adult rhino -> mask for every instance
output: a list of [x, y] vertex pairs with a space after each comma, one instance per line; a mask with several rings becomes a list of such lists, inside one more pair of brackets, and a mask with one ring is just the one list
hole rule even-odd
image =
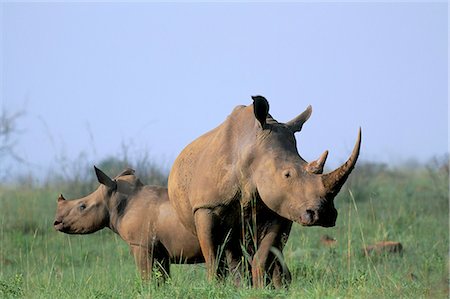
[[225, 262], [228, 262], [229, 269], [237, 273], [244, 255], [249, 254], [253, 285], [259, 287], [270, 281], [277, 287], [290, 282], [290, 272], [283, 262], [282, 249], [289, 235], [293, 220], [304, 226], [316, 226], [331, 227], [335, 225], [337, 214], [333, 201], [354, 167], [359, 154], [361, 138], [361, 129], [351, 156], [342, 166], [327, 174], [321, 174], [327, 155], [327, 151], [316, 161], [308, 163], [299, 155], [294, 134], [302, 129], [303, 124], [310, 116], [312, 109], [310, 105], [301, 115], [286, 123], [278, 123], [269, 113], [269, 104], [263, 96], [254, 96], [252, 106], [237, 106], [222, 124], [196, 139], [183, 150], [177, 158], [170, 173], [168, 183], [169, 197], [181, 221], [187, 229], [198, 237], [210, 279], [224, 271]]

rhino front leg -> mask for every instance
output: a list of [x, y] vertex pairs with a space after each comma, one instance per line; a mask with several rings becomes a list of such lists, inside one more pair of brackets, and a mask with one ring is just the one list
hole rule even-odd
[[260, 238], [257, 250], [252, 260], [252, 278], [253, 286], [257, 288], [265, 287], [266, 283], [271, 281], [274, 287], [278, 288], [281, 287], [286, 286], [290, 283], [291, 279], [290, 271], [284, 261], [284, 257], [282, 251], [289, 235], [292, 224], [292, 222], [282, 219], [278, 219], [280, 220], [272, 222], [269, 230], [262, 236]]
[[154, 258], [150, 257], [149, 252], [147, 248], [140, 245], [131, 245], [130, 247], [142, 279], [147, 281], [150, 277], [153, 263], [153, 259]]
[[213, 280], [217, 275], [218, 266], [217, 261], [217, 246], [214, 241], [213, 234], [214, 227], [215, 223], [214, 216], [210, 209], [199, 209], [195, 211], [194, 217], [197, 235], [203, 256], [204, 256], [207, 272], [207, 276], [209, 280]]
[[282, 252], [283, 249], [288, 240], [288, 239], [292, 225], [292, 222], [283, 219], [280, 229], [277, 234], [277, 239], [274, 245], [271, 250], [274, 257], [274, 261], [272, 275], [272, 282], [275, 288], [287, 287], [291, 284], [292, 278], [291, 273], [286, 263], [285, 264], [284, 256]]
[[252, 281], [255, 288], [261, 288], [265, 286], [267, 282], [271, 282], [275, 288], [281, 288], [289, 285], [291, 281], [291, 274], [284, 260], [283, 254], [280, 248], [275, 247], [270, 241], [270, 237], [262, 242], [255, 255], [252, 261]]
[[268, 273], [266, 273], [269, 256], [271, 247], [273, 243], [273, 239], [269, 236], [265, 236], [262, 240], [253, 258], [251, 263], [252, 277], [252, 283], [255, 288], [263, 288], [265, 285], [265, 281]]

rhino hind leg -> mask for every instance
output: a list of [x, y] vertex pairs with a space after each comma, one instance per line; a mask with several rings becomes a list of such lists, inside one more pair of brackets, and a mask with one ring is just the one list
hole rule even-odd
[[163, 244], [158, 240], [156, 240], [149, 249], [149, 254], [152, 261], [152, 267], [150, 268], [152, 276], [156, 281], [157, 285], [164, 283], [170, 276], [170, 257], [169, 253]]
[[158, 283], [161, 283], [166, 281], [170, 276], [170, 259], [168, 255], [162, 255], [164, 256], [155, 257], [153, 270], [156, 277]]
[[225, 243], [225, 251], [227, 266], [228, 273], [233, 279], [235, 286], [240, 286], [244, 283], [246, 278], [245, 265], [241, 264], [244, 262], [242, 249], [239, 235], [235, 234]]
[[284, 261], [284, 259], [282, 260], [275, 258], [273, 262], [273, 264], [269, 272], [271, 272], [271, 278], [269, 282], [267, 283], [271, 283], [274, 287], [278, 289], [279, 288], [288, 287], [290, 284], [292, 280], [291, 272]]

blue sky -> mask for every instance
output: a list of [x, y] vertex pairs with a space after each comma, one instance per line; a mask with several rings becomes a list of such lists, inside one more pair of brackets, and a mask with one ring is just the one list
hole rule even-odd
[[251, 95], [262, 94], [270, 101], [272, 116], [284, 123], [302, 112], [310, 103], [313, 107], [313, 115], [297, 137], [300, 153], [307, 160], [315, 159], [326, 149], [330, 150], [329, 165], [334, 166], [346, 159], [353, 146], [359, 125], [363, 130], [362, 159], [394, 163], [413, 158], [423, 161], [434, 155], [447, 152], [448, 141], [448, 3], [328, 3], [117, 3], [51, 3], [0, 3], [1, 29], [1, 107], [10, 110], [25, 109], [26, 115], [19, 119], [20, 132], [16, 150], [29, 163], [12, 166], [33, 171], [42, 171], [56, 166], [54, 157], [63, 155], [74, 160], [82, 151], [93, 164], [121, 152], [122, 144], [128, 144], [137, 151], [144, 151], [169, 167], [180, 151], [192, 140], [221, 123], [237, 104], [251, 104]]

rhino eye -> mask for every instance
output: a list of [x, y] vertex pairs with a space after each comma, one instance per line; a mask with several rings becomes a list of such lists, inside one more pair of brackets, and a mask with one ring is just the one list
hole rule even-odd
[[86, 208], [86, 206], [83, 202], [81, 205], [80, 203], [79, 210], [82, 211]]

